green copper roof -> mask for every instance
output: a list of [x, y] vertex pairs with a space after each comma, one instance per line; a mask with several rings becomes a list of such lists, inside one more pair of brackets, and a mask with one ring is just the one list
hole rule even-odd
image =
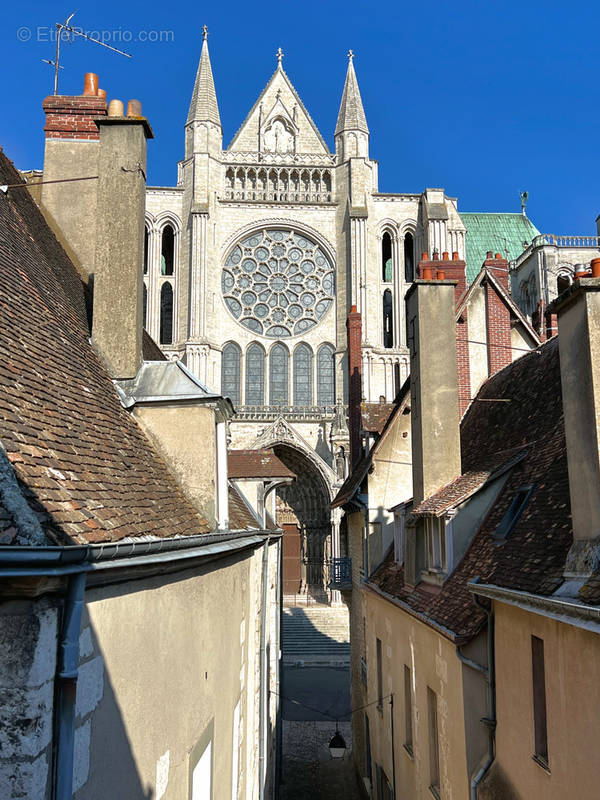
[[479, 273], [488, 251], [501, 254], [510, 261], [517, 258], [532, 240], [536, 236], [540, 233], [530, 220], [520, 213], [459, 213], [467, 230], [466, 243], [467, 283], [471, 283]]

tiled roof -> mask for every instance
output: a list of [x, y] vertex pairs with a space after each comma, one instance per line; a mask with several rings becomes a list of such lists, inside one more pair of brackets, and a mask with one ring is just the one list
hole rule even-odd
[[[572, 538], [566, 447], [563, 422], [558, 343], [557, 336], [535, 350], [522, 357], [488, 379], [477, 396], [489, 400], [502, 398], [511, 402], [473, 402], [461, 422], [462, 467], [465, 474], [480, 471], [482, 462], [492, 457], [511, 456], [526, 445], [526, 454], [510, 471], [505, 485], [460, 563], [438, 591], [421, 582], [415, 589], [405, 587], [403, 567], [398, 567], [390, 556], [372, 576], [371, 581], [381, 590], [396, 597], [415, 611], [450, 630], [458, 641], [474, 636], [483, 621], [483, 616], [474, 604], [466, 583], [478, 577], [485, 583], [545, 595], [552, 594], [563, 581], [562, 573]], [[514, 528], [502, 544], [496, 544], [492, 536], [519, 488], [533, 484], [536, 488]]]
[[539, 232], [530, 220], [521, 213], [471, 213], [461, 212], [460, 215], [467, 229], [466, 244], [467, 283], [472, 282], [478, 274], [485, 259], [487, 251], [498, 252], [509, 261], [517, 258]]
[[362, 410], [362, 419], [361, 424], [363, 430], [374, 433], [381, 434], [392, 412], [395, 407], [395, 403], [363, 403], [361, 408]]
[[[60, 543], [106, 542], [147, 534], [163, 537], [208, 533], [209, 525], [191, 504], [128, 412], [122, 408], [111, 380], [90, 343], [83, 283], [26, 189], [11, 189], [0, 197], [0, 411], [0, 438], [20, 483], [37, 513], [45, 515], [48, 536]], [[0, 152], [0, 184], [20, 183], [20, 176], [4, 154]]]
[[293, 478], [297, 476], [270, 450], [231, 450], [228, 454], [228, 474], [230, 479], [253, 478]]

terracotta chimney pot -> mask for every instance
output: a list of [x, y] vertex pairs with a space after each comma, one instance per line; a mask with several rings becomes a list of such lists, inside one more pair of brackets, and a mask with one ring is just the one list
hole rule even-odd
[[97, 96], [102, 99], [106, 100], [106, 94], [107, 96], [106, 90], [102, 89], [98, 89], [98, 91]]
[[425, 251], [423, 251], [421, 255], [421, 260], [423, 261], [427, 261], [429, 258], [428, 253]]
[[495, 259], [500, 260], [502, 260], [502, 255], [500, 253], [496, 253], [495, 255]]
[[427, 281], [431, 281], [433, 276], [433, 271], [431, 267], [424, 267], [423, 270], [423, 279]]
[[[446, 277], [445, 272], [444, 270], [437, 270], [437, 280], [443, 281]], [[447, 252], [446, 254], [443, 255], [447, 255]]]
[[432, 258], [433, 261], [438, 261], [439, 259], [439, 252], [436, 250], [434, 250]]
[[123, 102], [116, 99], [110, 101], [108, 108], [108, 117], [124, 117], [124, 111]]
[[98, 96], [98, 75], [90, 72], [85, 74], [84, 81], [84, 85], [83, 96]]
[[139, 100], [132, 99], [128, 101], [127, 108], [127, 117], [142, 117], [142, 106]]
[[575, 267], [574, 278], [577, 280], [587, 275], [587, 270], [585, 264], [576, 264]]
[[487, 251], [486, 254], [486, 259], [492, 259], [493, 256], [492, 251]]
[[596, 278], [600, 278], [600, 258], [596, 258], [591, 261], [591, 267], [592, 277]]
[[444, 251], [442, 255], [442, 259], [445, 261], [448, 261], [449, 259], [449, 253], [448, 251]]
[[459, 260], [459, 256], [458, 251], [453, 251], [452, 256], [452, 260], [455, 261]]

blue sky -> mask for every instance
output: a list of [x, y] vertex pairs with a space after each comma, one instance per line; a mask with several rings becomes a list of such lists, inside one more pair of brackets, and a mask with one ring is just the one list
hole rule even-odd
[[[285, 51], [284, 67], [331, 148], [349, 48], [355, 50], [355, 64], [371, 134], [371, 156], [380, 162], [380, 190], [418, 192], [429, 186], [443, 186], [464, 211], [519, 211], [519, 190], [529, 190], [528, 214], [541, 231], [562, 234], [595, 233], [595, 218], [600, 212], [598, 155], [600, 48], [596, 42], [600, 12], [594, 3], [508, 0], [500, 4], [478, 1], [412, 3], [387, 0], [377, 3], [268, 0], [261, 3], [166, 3], [105, 0], [95, 3], [83, 1], [73, 21], [87, 31], [106, 31], [111, 43], [133, 54], [130, 60], [79, 39], [62, 49], [61, 93], [80, 94], [85, 71], [96, 71], [110, 98], [139, 98], [157, 136], [149, 151], [149, 183], [166, 185], [176, 182], [176, 163], [183, 153], [183, 129], [201, 45], [201, 27], [206, 23], [225, 140], [229, 142], [276, 65], [275, 52], [279, 45]], [[0, 116], [0, 143], [19, 168], [41, 167], [43, 159], [43, 97], [52, 92], [52, 69], [40, 60], [54, 57], [53, 26], [77, 7], [53, 2], [8, 3], [3, 10], [3, 66], [0, 77], [3, 112]], [[147, 32], [169, 31], [164, 42], [139, 42], [140, 31]]]

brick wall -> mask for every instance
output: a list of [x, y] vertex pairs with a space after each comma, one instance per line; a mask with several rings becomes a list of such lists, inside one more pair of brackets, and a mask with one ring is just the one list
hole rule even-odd
[[359, 459], [361, 450], [360, 441], [362, 390], [362, 373], [361, 314], [356, 311], [356, 305], [352, 307], [347, 319], [348, 368], [349, 372], [349, 417], [350, 439], [350, 451], [351, 465], [354, 466]]
[[488, 357], [488, 369], [490, 376], [512, 362], [511, 327], [510, 311], [490, 283], [486, 282], [485, 286], [486, 298], [486, 322]]
[[95, 118], [107, 115], [107, 106], [104, 98], [93, 96], [62, 96], [50, 96], [44, 99], [42, 107], [46, 115], [46, 123], [44, 129], [46, 138], [61, 139], [99, 140], [99, 131], [95, 123]]

